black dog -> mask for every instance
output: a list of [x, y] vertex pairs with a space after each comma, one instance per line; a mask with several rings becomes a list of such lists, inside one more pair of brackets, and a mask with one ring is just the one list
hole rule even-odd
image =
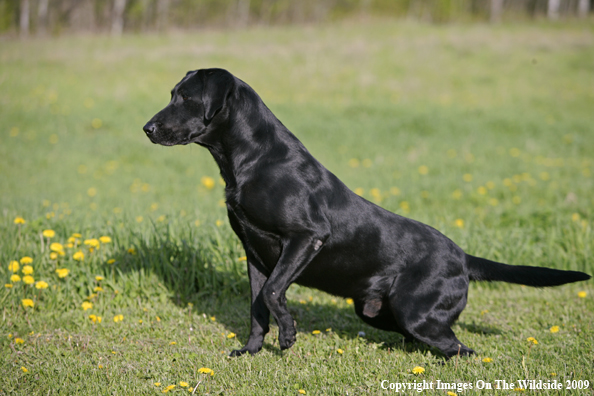
[[459, 341], [450, 327], [466, 306], [469, 281], [502, 281], [539, 287], [559, 285], [589, 279], [586, 273], [525, 266], [511, 266], [468, 255], [452, 241], [431, 227], [387, 211], [355, 194], [314, 158], [296, 137], [273, 115], [253, 89], [223, 69], [208, 69], [189, 72], [173, 89], [170, 103], [143, 127], [152, 142], [167, 146], [194, 143], [204, 146], [211, 152], [226, 183], [225, 193], [230, 224], [245, 248], [251, 289], [251, 332], [246, 345], [231, 354], [256, 353], [262, 348], [264, 336], [269, 330], [269, 316], [271, 312], [278, 324], [280, 349], [290, 348], [296, 341], [295, 324], [286, 306], [285, 292], [293, 282], [354, 300], [356, 313], [364, 322], [381, 329], [400, 332], [409, 340], [415, 339], [438, 348], [448, 358], [458, 353], [466, 355], [475, 352]]

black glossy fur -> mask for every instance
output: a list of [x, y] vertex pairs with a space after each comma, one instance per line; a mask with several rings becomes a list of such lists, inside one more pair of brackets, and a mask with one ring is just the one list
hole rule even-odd
[[248, 85], [223, 69], [208, 69], [189, 72], [173, 89], [171, 102], [145, 125], [144, 130], [153, 143], [169, 145], [196, 143], [207, 148], [214, 158], [226, 183], [225, 192], [230, 223], [245, 248], [251, 288], [251, 333], [245, 346], [231, 354], [257, 353], [262, 347], [265, 334], [269, 331], [269, 318], [271, 312], [279, 326], [280, 349], [290, 348], [296, 341], [295, 324], [286, 306], [285, 290], [294, 282], [354, 300], [356, 313], [365, 322], [377, 328], [401, 333], [409, 340], [415, 339], [438, 348], [448, 358], [458, 353], [471, 354], [473, 350], [463, 345], [450, 328], [466, 305], [468, 287], [470, 280], [503, 281], [534, 286], [550, 286], [589, 279], [590, 275], [580, 272], [501, 264], [468, 255], [452, 241], [431, 227], [387, 211], [355, 194], [312, 156], [297, 138], [277, 119]]

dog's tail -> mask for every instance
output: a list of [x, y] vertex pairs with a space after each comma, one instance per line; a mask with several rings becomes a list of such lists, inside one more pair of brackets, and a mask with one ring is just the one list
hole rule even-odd
[[516, 266], [500, 263], [477, 257], [466, 255], [470, 279], [476, 281], [499, 281], [537, 287], [555, 286], [580, 281], [588, 280], [592, 277], [585, 273], [577, 271], [560, 270], [543, 267], [520, 266]]

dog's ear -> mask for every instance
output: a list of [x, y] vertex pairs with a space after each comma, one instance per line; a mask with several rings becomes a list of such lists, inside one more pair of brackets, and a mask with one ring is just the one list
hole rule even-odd
[[208, 124], [224, 106], [227, 98], [234, 86], [234, 78], [232, 74], [222, 69], [205, 69], [199, 71], [203, 83], [202, 98], [204, 109], [204, 118], [205, 124]]

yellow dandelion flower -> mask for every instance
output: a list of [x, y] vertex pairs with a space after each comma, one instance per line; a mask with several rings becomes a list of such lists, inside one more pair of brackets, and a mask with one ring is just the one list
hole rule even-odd
[[64, 278], [68, 275], [70, 270], [65, 268], [60, 268], [62, 269], [56, 269], [55, 271], [58, 275], [59, 278]]
[[487, 193], [487, 188], [483, 186], [479, 186], [481, 187], [478, 187], [477, 192], [481, 195], [486, 195]]
[[299, 389], [298, 392], [300, 394], [306, 394], [306, 391], [303, 389]]
[[24, 256], [24, 257], [20, 259], [20, 263], [24, 265], [33, 263], [33, 259], [32, 258], [28, 256]]
[[471, 182], [473, 180], [473, 176], [471, 174], [467, 173], [463, 175], [463, 180], [466, 182]]
[[27, 275], [22, 278], [22, 279], [25, 284], [29, 285], [35, 283], [35, 281], [33, 277], [29, 275]]
[[341, 349], [339, 347], [336, 351], [337, 353], [342, 354], [345, 352]]
[[179, 384], [182, 387], [188, 387], [189, 385], [188, 383], [184, 381], [180, 381]]
[[531, 344], [537, 345], [538, 343], [538, 341], [533, 337], [529, 337], [528, 336], [527, 341], [533, 343]]
[[23, 366], [21, 366], [21, 370], [25, 373], [28, 373], [29, 370]]
[[239, 257], [238, 260], [239, 261], [246, 261], [247, 259], [247, 257], [245, 256], [241, 256], [243, 257]]
[[306, 300], [301, 299], [300, 301], [299, 299], [299, 303], [302, 304], [306, 304], [307, 303]]
[[93, 303], [86, 301], [84, 302], [83, 302], [81, 306], [83, 309], [85, 311], [93, 308]]
[[99, 248], [100, 244], [99, 240], [95, 238], [90, 238], [92, 239], [88, 239], [84, 240], [83, 244], [94, 248]]
[[227, 336], [228, 340], [229, 339], [236, 337], [236, 334], [232, 332], [230, 332]]
[[102, 276], [95, 276], [95, 280], [97, 281], [101, 281], [105, 278]]
[[162, 384], [159, 382], [155, 382], [154, 385], [158, 387]]
[[56, 252], [51, 252], [49, 257], [50, 257], [51, 260], [56, 260], [58, 257], [58, 253]]
[[522, 388], [518, 387], [520, 388], [515, 388], [514, 391], [517, 392], [524, 392], [525, 390], [526, 389]]
[[79, 261], [83, 261], [85, 256], [84, 257], [84, 253], [81, 251], [79, 251], [75, 253], [74, 252], [73, 256], [72, 256], [74, 260]]
[[116, 260], [114, 259], [109, 259], [108, 261], [107, 259], [107, 264], [111, 264], [115, 263]]
[[50, 244], [50, 250], [54, 252], [59, 252], [64, 250], [63, 244], [55, 242]]
[[23, 217], [19, 216], [17, 216], [14, 220], [14, 224], [25, 224], [26, 222], [26, 221]]
[[203, 186], [209, 190], [213, 189], [215, 186], [215, 180], [212, 178], [207, 176], [203, 176], [201, 179], [201, 182]]
[[174, 341], [173, 341], [168, 344], [172, 345], [174, 345], [178, 344]]
[[459, 228], [464, 228], [464, 220], [459, 218], [454, 221], [454, 225]]
[[144, 323], [143, 322], [143, 320], [141, 319], [137, 322], [140, 324]]
[[355, 301], [351, 298], [347, 298], [346, 301], [346, 302], [348, 305], [352, 305], [354, 302]]
[[460, 189], [456, 189], [452, 194], [452, 197], [455, 199], [461, 199], [461, 198], [463, 195], [462, 191]]
[[136, 255], [136, 249], [133, 247], [129, 248], [127, 251], [129, 254]]
[[94, 322], [92, 323], [96, 323], [97, 319], [97, 316], [93, 314], [92, 314], [88, 316], [90, 317], [88, 318], [92, 321]]
[[104, 366], [100, 364], [98, 366], [99, 369], [102, 369]]
[[220, 227], [224, 225], [224, 221], [219, 219], [217, 219], [215, 223], [217, 227]]
[[357, 187], [359, 188], [355, 188], [354, 193], [360, 196], [363, 196], [365, 192], [363, 188]]
[[549, 329], [551, 333], [555, 333], [559, 332], [559, 326], [553, 326]]
[[14, 260], [12, 261], [10, 261], [8, 267], [9, 271], [13, 272], [13, 273], [18, 271], [20, 267], [18, 261]]
[[33, 267], [29, 265], [25, 265], [22, 270], [22, 273], [26, 275], [30, 275], [31, 274], [34, 272]]
[[205, 374], [210, 374], [212, 376], [214, 375], [214, 371], [212, 369], [204, 367], [203, 367], [198, 370], [198, 373]]
[[582, 291], [578, 292], [578, 297], [581, 298], [585, 298], [587, 296], [587, 292], [585, 291]]
[[167, 393], [172, 390], [177, 386], [175, 385], [170, 385], [168, 386], [162, 390], [162, 393]]
[[95, 293], [104, 291], [104, 289], [102, 287], [98, 286], [96, 286], [93, 290]]
[[158, 316], [155, 316], [157, 322], [160, 322], [161, 320], [162, 319]]
[[210, 320], [214, 322], [215, 320], [216, 322], [216, 317], [215, 316], [211, 316], [210, 319]]
[[8, 283], [3, 286], [6, 288], [13, 288], [13, 284], [12, 283]]
[[38, 289], [46, 289], [48, 287], [48, 283], [44, 281], [38, 281], [37, 283], [36, 281], [35, 287]]
[[422, 374], [426, 371], [425, 370], [423, 367], [417, 366], [412, 369], [412, 373], [418, 375]]
[[50, 229], [47, 229], [42, 232], [42, 235], [47, 238], [53, 238], [55, 235], [55, 231]]
[[558, 375], [554, 372], [553, 372], [549, 374], [551, 375], [549, 376], [553, 376], [553, 377]]
[[449, 391], [447, 393], [448, 396], [457, 396], [457, 394], [455, 392]]
[[25, 341], [21, 338], [15, 338], [15, 343], [21, 345], [19, 344], [24, 344]]
[[321, 333], [321, 331], [319, 330], [315, 330], [311, 332], [313, 333], [311, 334], [316, 335]]
[[492, 358], [486, 357], [487, 358], [483, 358], [482, 361], [486, 363], [488, 363], [492, 362]]
[[29, 307], [33, 308], [34, 307], [34, 303], [32, 299], [22, 299], [21, 301], [24, 308]]
[[104, 244], [109, 243], [113, 242], [112, 241], [111, 237], [107, 236], [101, 236], [99, 239], [100, 242]]
[[373, 165], [373, 164], [372, 160], [367, 158], [368, 159], [364, 159], [361, 163], [364, 167], [369, 168]]
[[348, 163], [351, 168], [355, 168], [359, 167], [360, 163], [360, 162], [357, 158], [353, 158], [349, 160]]
[[429, 172], [429, 168], [425, 165], [421, 165], [418, 169], [419, 174], [423, 175], [427, 175]]
[[11, 274], [10, 281], [14, 283], [21, 281], [21, 277], [19, 275], [15, 274], [13, 274], [12, 276]]

